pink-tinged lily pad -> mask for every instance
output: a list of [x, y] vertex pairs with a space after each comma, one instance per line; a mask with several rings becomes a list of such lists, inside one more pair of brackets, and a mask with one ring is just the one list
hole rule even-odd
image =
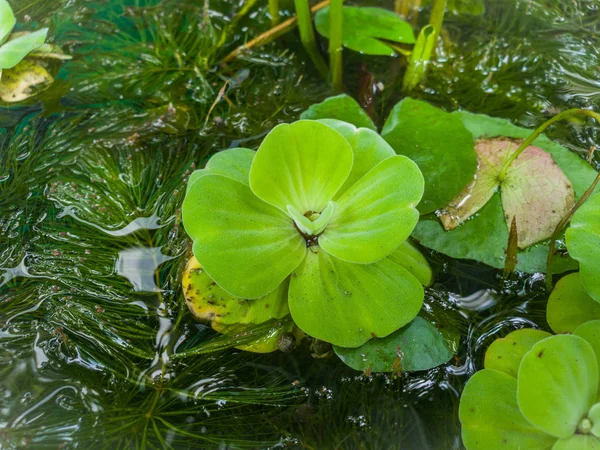
[[478, 140], [475, 147], [477, 153], [479, 165], [474, 179], [450, 204], [440, 211], [440, 218], [446, 230], [454, 229], [486, 205], [499, 187], [504, 214], [508, 228], [515, 217], [518, 234], [518, 248], [525, 248], [550, 237], [556, 226], [574, 204], [573, 186], [567, 177], [554, 161], [549, 153], [536, 146], [528, 146], [510, 166], [503, 180], [499, 177], [504, 163], [520, 144], [523, 140], [498, 137]]

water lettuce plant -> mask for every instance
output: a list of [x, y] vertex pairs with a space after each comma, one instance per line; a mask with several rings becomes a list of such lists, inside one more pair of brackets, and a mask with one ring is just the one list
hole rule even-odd
[[[193, 242], [193, 253], [211, 278], [226, 291], [237, 297], [248, 299], [258, 299], [272, 292], [289, 278], [288, 305], [295, 324], [310, 336], [345, 347], [358, 347], [373, 338], [386, 336], [408, 323], [417, 315], [423, 300], [423, 289], [418, 279], [389, 256], [407, 239], [418, 220], [416, 205], [423, 195], [423, 178], [416, 164], [406, 157], [396, 155], [377, 134], [367, 129], [357, 129], [341, 122], [328, 125], [315, 121], [302, 120], [294, 123], [278, 125], [266, 136], [256, 153], [247, 149], [232, 149], [218, 154], [210, 160], [205, 169], [191, 175], [182, 209], [184, 225]], [[349, 135], [347, 139], [331, 125]]]
[[593, 320], [576, 327], [572, 335], [552, 335], [541, 330], [525, 329], [514, 331], [502, 339], [498, 339], [488, 348], [485, 358], [485, 368], [472, 376], [462, 392], [459, 410], [463, 442], [467, 450], [499, 448], [574, 450], [598, 448], [600, 444], [600, 404], [599, 400], [600, 320]]

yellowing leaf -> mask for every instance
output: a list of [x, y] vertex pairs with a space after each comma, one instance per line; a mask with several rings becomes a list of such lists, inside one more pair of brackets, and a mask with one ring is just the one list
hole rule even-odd
[[46, 89], [52, 84], [54, 80], [51, 74], [44, 68], [30, 61], [24, 60], [12, 69], [7, 69], [2, 71], [2, 76], [0, 80], [0, 99], [4, 102], [10, 103], [23, 101], [33, 96]]
[[454, 200], [440, 212], [440, 218], [446, 230], [454, 229], [481, 209], [491, 198], [498, 187], [500, 188], [504, 217], [509, 228], [514, 216], [518, 233], [518, 247], [524, 248], [550, 237], [556, 226], [574, 204], [574, 194], [571, 182], [553, 160], [551, 155], [539, 147], [528, 146], [509, 167], [504, 180], [499, 180], [504, 162], [521, 144], [522, 140], [505, 138], [497, 138], [477, 140], [475, 148], [478, 156], [479, 166], [474, 179]]

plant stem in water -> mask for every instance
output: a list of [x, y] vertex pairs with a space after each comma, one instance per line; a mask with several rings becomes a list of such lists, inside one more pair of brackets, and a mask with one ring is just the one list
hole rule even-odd
[[432, 55], [433, 57], [435, 54], [435, 50], [442, 27], [443, 20], [447, 2], [447, 0], [434, 0], [429, 24], [434, 28], [433, 44]]
[[328, 76], [328, 70], [327, 65], [318, 47], [313, 27], [310, 9], [308, 4], [308, 0], [294, 0], [298, 25], [301, 41], [306, 50], [317, 69], [326, 80]]
[[332, 84], [335, 90], [339, 92], [343, 91], [343, 73], [342, 54], [343, 50], [342, 45], [343, 15], [343, 0], [331, 0], [330, 6], [329, 25], [329, 56], [331, 75]]
[[269, 13], [271, 17], [271, 23], [273, 27], [277, 26], [278, 25], [280, 21], [279, 8], [279, 0], [269, 0]]

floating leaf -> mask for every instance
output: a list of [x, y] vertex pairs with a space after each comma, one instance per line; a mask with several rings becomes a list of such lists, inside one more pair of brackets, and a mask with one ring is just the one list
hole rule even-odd
[[495, 340], [486, 351], [485, 360], [485, 368], [498, 370], [506, 373], [516, 378], [521, 361], [525, 354], [530, 351], [534, 344], [541, 340], [551, 336], [551, 334], [541, 330], [524, 328], [510, 333], [505, 337]]
[[588, 411], [588, 416], [592, 423], [592, 427], [591, 431], [594, 436], [600, 437], [600, 403], [596, 403], [591, 407], [589, 413]]
[[499, 187], [501, 191], [501, 196], [507, 228], [515, 217], [518, 233], [518, 246], [522, 248], [549, 238], [558, 224], [574, 204], [573, 188], [569, 180], [553, 160], [550, 154], [538, 147], [528, 146], [511, 165], [503, 181], [499, 179], [504, 163], [523, 141], [500, 137], [496, 138], [477, 140], [475, 147], [478, 157], [479, 165], [473, 181], [441, 211], [440, 218], [446, 230], [452, 230], [469, 218], [486, 204]]
[[[500, 200], [500, 196], [497, 192], [484, 207], [470, 219], [452, 231], [445, 231], [436, 216], [430, 215], [422, 218], [412, 235], [425, 246], [455, 258], [474, 259], [500, 269], [504, 267], [505, 252], [508, 240], [508, 231]], [[532, 144], [551, 154], [552, 158], [572, 183], [576, 201], [583, 194], [595, 179], [596, 173], [587, 163], [575, 154], [544, 136], [540, 136]], [[503, 136], [517, 139], [528, 137], [532, 131], [518, 127], [506, 120], [460, 111], [451, 114], [461, 119], [475, 139]], [[532, 273], [546, 271], [546, 260], [549, 248], [544, 242], [531, 246], [519, 252], [517, 270]], [[557, 273], [578, 268], [576, 262], [570, 258], [557, 254], [553, 262], [553, 272]]]
[[8, 37], [14, 27], [16, 23], [16, 19], [12, 10], [9, 3], [5, 0], [0, 0], [0, 45], [4, 43]]
[[348, 123], [360, 128], [367, 128], [376, 131], [376, 127], [371, 119], [368, 115], [353, 98], [345, 94], [340, 95], [327, 98], [322, 102], [311, 106], [301, 114], [300, 118], [313, 120], [324, 119], [334, 119]]
[[418, 221], [419, 215], [415, 207], [423, 195], [423, 180], [417, 165], [406, 157], [395, 155], [382, 161], [359, 180], [337, 200], [337, 208], [326, 229], [319, 239], [320, 246], [330, 254], [344, 261], [364, 264], [374, 262], [390, 254], [403, 241], [407, 239]]
[[555, 437], [564, 438], [573, 434], [577, 428], [578, 423], [596, 401], [598, 389], [598, 368], [594, 351], [588, 342], [579, 336], [571, 335], [556, 335], [540, 341], [523, 357], [518, 373], [517, 397], [520, 410], [527, 420], [538, 428]]
[[425, 256], [421, 253], [417, 247], [407, 240], [406, 240], [395, 250], [388, 256], [390, 260], [402, 266], [418, 279], [421, 284], [425, 286], [430, 286], [433, 282], [434, 275], [431, 267]]
[[409, 157], [419, 166], [425, 179], [425, 192], [421, 203], [418, 208], [421, 214], [427, 214], [447, 205], [472, 179], [477, 167], [477, 160], [472, 137], [459, 118], [422, 101], [406, 98], [393, 108], [382, 130], [382, 136], [393, 148], [397, 153]]
[[44, 43], [31, 52], [29, 56], [34, 58], [53, 59], [64, 61], [65, 60], [71, 60], [73, 56], [65, 54], [63, 50], [58, 46], [54, 44]]
[[[344, 47], [369, 55], [395, 56], [396, 52], [383, 41], [390, 41], [395, 43], [414, 44], [415, 39], [412, 27], [394, 12], [374, 7], [358, 7], [344, 6], [343, 10], [342, 43]], [[315, 16], [315, 25], [318, 32], [325, 37], [329, 38], [329, 6], [319, 11]]]
[[13, 68], [2, 70], [2, 75], [0, 79], [0, 99], [4, 102], [10, 103], [23, 101], [37, 94], [46, 89], [52, 84], [54, 80], [51, 74], [43, 67], [38, 65], [31, 61], [25, 60]]
[[593, 436], [579, 434], [571, 436], [558, 440], [551, 450], [600, 450], [600, 439]]
[[595, 301], [600, 302], [600, 193], [596, 193], [585, 202], [577, 211], [573, 216], [570, 226], [567, 230], [566, 235], [567, 246], [569, 250], [569, 254], [580, 263], [580, 271], [581, 281], [586, 291]]
[[216, 153], [207, 163], [204, 169], [194, 171], [190, 176], [187, 187], [188, 192], [197, 179], [209, 173], [222, 175], [249, 186], [249, 173], [254, 156], [256, 152], [246, 148], [232, 148]]
[[560, 279], [549, 296], [546, 312], [547, 322], [555, 333], [573, 333], [577, 327], [590, 320], [600, 319], [600, 303], [593, 300], [585, 290], [581, 282], [581, 278], [579, 273], [572, 273]]
[[517, 380], [506, 373], [490, 369], [485, 369], [474, 374], [466, 384], [461, 397], [459, 409], [459, 416], [462, 427], [462, 437], [465, 447], [470, 450], [512, 449], [527, 450], [550, 450], [556, 439], [543, 432], [527, 421], [519, 409], [517, 402]]
[[[344, 183], [350, 173], [353, 163], [353, 151], [349, 144], [340, 134], [324, 124], [314, 121], [303, 120], [290, 124], [280, 124], [267, 135], [254, 158], [250, 173], [250, 185], [254, 194], [266, 202], [287, 213], [289, 204], [302, 214], [311, 213], [320, 213]], [[282, 145], [286, 147], [282, 152]]]
[[20, 62], [33, 50], [41, 46], [47, 37], [48, 27], [34, 32], [21, 35], [4, 43], [0, 48], [0, 69], [9, 69], [15, 67]]
[[209, 174], [198, 179], [187, 194], [182, 206], [182, 214], [187, 233], [194, 239], [194, 254], [211, 277], [224, 289], [237, 296], [247, 298], [258, 298], [274, 290], [298, 266], [306, 253], [306, 244], [289, 217], [274, 207], [264, 202], [254, 195], [248, 186], [221, 175]]
[[405, 269], [387, 258], [372, 264], [354, 264], [345, 262], [333, 257], [319, 247], [310, 247], [306, 259], [292, 275], [289, 293], [289, 306], [292, 316], [298, 327], [309, 335], [332, 344], [351, 348], [360, 346], [372, 338], [386, 336], [408, 323], [415, 317], [421, 307], [423, 299], [423, 289], [418, 280]]
[[384, 338], [373, 339], [358, 348], [345, 348], [334, 345], [334, 350], [343, 362], [355, 370], [377, 372], [394, 372], [427, 370], [438, 366], [447, 362], [452, 356], [447, 344], [443, 337], [432, 324], [420, 317], [416, 317], [412, 322], [395, 332]]
[[[587, 341], [591, 346], [596, 356], [596, 361], [600, 370], [600, 320], [589, 320], [576, 328], [573, 334], [581, 337]], [[598, 392], [600, 393], [600, 389]]]

